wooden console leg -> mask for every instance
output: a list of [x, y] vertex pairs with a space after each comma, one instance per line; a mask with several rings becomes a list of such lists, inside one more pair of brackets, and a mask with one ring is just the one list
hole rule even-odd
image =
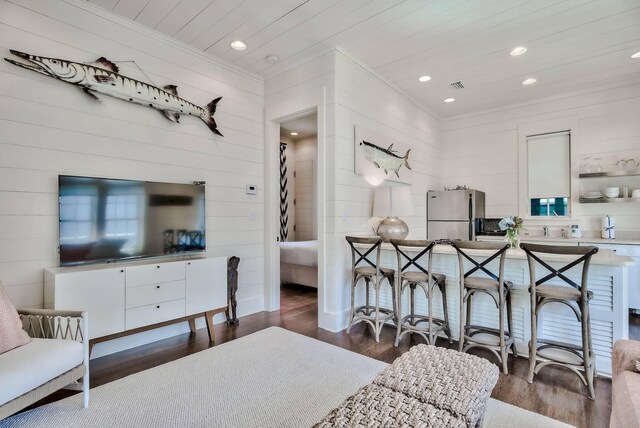
[[210, 342], [215, 342], [215, 334], [214, 330], [213, 317], [215, 313], [216, 312], [210, 311], [209, 312], [205, 312], [205, 318]]
[[195, 319], [191, 318], [193, 319], [189, 319], [188, 321], [190, 329], [191, 332], [194, 333], [196, 332], [196, 328]]

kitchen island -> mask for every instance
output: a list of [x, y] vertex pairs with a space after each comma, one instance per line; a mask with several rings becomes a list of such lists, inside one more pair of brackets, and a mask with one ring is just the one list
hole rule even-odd
[[[589, 273], [588, 289], [595, 294], [590, 304], [593, 347], [596, 354], [598, 374], [611, 376], [611, 361], [613, 344], [615, 340], [628, 338], [628, 269], [633, 263], [632, 258], [618, 255], [611, 250], [601, 250], [592, 257]], [[526, 255], [522, 249], [509, 249], [506, 255], [505, 280], [513, 282], [513, 330], [517, 348], [522, 357], [528, 357], [528, 344], [531, 330], [529, 284], [529, 273]], [[433, 259], [433, 272], [446, 275], [449, 318], [454, 339], [458, 339], [459, 325], [459, 302], [460, 298], [457, 254], [454, 248], [448, 245], [435, 245]], [[558, 341], [581, 344], [580, 326], [571, 310], [563, 304], [548, 304], [538, 318], [538, 336]], [[472, 304], [472, 322], [498, 328], [498, 312], [492, 299], [481, 293]], [[390, 244], [382, 244], [381, 265], [398, 270], [396, 252]], [[543, 257], [553, 268], [559, 268], [575, 258], [556, 255]], [[416, 313], [426, 313], [426, 300], [421, 293], [416, 293]], [[391, 295], [389, 287], [383, 287], [381, 293], [381, 306], [391, 307]], [[566, 276], [580, 284], [580, 266], [567, 271]], [[434, 303], [434, 315], [441, 318], [440, 296], [436, 296]], [[498, 261], [494, 260], [488, 266], [494, 272], [498, 273]], [[539, 278], [549, 273], [539, 266], [535, 272]], [[550, 284], [565, 284], [556, 278]], [[471, 267], [469, 263], [465, 261], [465, 271]], [[403, 300], [403, 308], [407, 308], [408, 300]], [[469, 249], [469, 255], [480, 254]], [[406, 252], [416, 252], [406, 247]], [[404, 299], [409, 297], [405, 292]]]

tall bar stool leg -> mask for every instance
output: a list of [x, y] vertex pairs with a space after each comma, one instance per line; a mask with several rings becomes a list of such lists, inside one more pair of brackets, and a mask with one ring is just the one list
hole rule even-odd
[[375, 307], [374, 312], [375, 310], [374, 324], [375, 340], [378, 344], [379, 338], [381, 328], [380, 321], [380, 313], [379, 308], [380, 308], [379, 304], [380, 290], [381, 281], [378, 279], [375, 284]]
[[434, 323], [433, 322], [433, 288], [437, 285], [429, 279], [427, 284], [427, 288], [428, 294], [427, 293], [428, 303], [428, 332], [429, 340], [430, 344], [435, 346], [436, 341], [437, 337], [433, 332]]
[[397, 326], [399, 323], [398, 314], [396, 310], [397, 302], [397, 298], [395, 282], [395, 276], [386, 277], [388, 282], [391, 287], [392, 297], [392, 306], [394, 317], [394, 322]]
[[511, 347], [514, 357], [518, 357], [518, 353], [515, 342], [513, 326], [512, 296], [511, 290], [509, 290], [506, 297], [507, 313], [507, 320], [509, 332], [509, 337], [511, 340]]
[[460, 303], [459, 316], [459, 332], [458, 349], [461, 353], [463, 350], [465, 339], [465, 326], [466, 322], [464, 317], [465, 311], [465, 290], [463, 286], [461, 289]]
[[364, 277], [365, 281], [365, 291], [366, 295], [365, 306], [365, 313], [370, 316], [370, 307], [371, 309], [370, 300], [370, 278], [366, 276]]
[[499, 305], [498, 309], [499, 311], [499, 335], [500, 353], [502, 365], [503, 372], [505, 375], [508, 374], [507, 358], [508, 358], [508, 351], [505, 344], [505, 335], [504, 318], [505, 306], [506, 306], [504, 297], [505, 295], [504, 290], [499, 290], [499, 300], [498, 298]]
[[531, 306], [531, 338], [529, 344], [529, 368], [527, 380], [529, 384], [533, 383], [533, 380], [536, 363], [537, 355], [537, 303], [532, 293]]
[[443, 311], [445, 326], [446, 324], [445, 332], [448, 338], [449, 344], [452, 344], [453, 342], [451, 331], [451, 327], [449, 322], [448, 307], [448, 302], [446, 290], [446, 283], [439, 283], [439, 287], [441, 292], [443, 307]]
[[398, 280], [400, 285], [398, 289], [397, 296], [397, 318], [396, 333], [395, 346], [398, 347], [402, 329], [403, 320], [402, 311], [402, 301], [403, 289], [404, 285], [402, 284], [402, 280], [399, 278]]
[[593, 368], [593, 363], [591, 359], [592, 354], [591, 349], [592, 348], [589, 327], [589, 307], [588, 302], [583, 300], [581, 303], [582, 320], [581, 318], [583, 355], [583, 365], [589, 393], [589, 398], [593, 400], [595, 399]]
[[349, 318], [349, 322], [347, 330], [347, 334], [349, 334], [353, 324], [353, 320], [355, 315], [355, 293], [356, 283], [357, 281], [356, 274], [352, 274], [351, 298], [350, 314]]
[[471, 325], [472, 313], [472, 300], [475, 294], [476, 293], [469, 293], [469, 295], [467, 299], [466, 316], [466, 325]]

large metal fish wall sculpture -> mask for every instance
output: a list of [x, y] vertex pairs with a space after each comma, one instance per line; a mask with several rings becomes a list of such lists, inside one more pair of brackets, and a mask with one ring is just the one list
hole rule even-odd
[[383, 148], [363, 140], [359, 144], [366, 159], [374, 164], [378, 168], [382, 168], [387, 176], [389, 171], [393, 171], [399, 179], [400, 177], [398, 172], [403, 165], [411, 170], [408, 159], [411, 149], [407, 150], [406, 154], [402, 157], [396, 154], [397, 151], [393, 150], [393, 143], [386, 149]]
[[81, 87], [85, 93], [95, 100], [99, 100], [95, 92], [137, 104], [154, 108], [162, 112], [170, 120], [179, 124], [180, 114], [196, 116], [203, 120], [213, 133], [222, 136], [213, 117], [221, 97], [216, 98], [205, 107], [198, 106], [179, 97], [176, 85], [167, 85], [162, 88], [119, 74], [119, 70], [117, 65], [103, 57], [90, 64], [81, 63], [60, 59], [33, 55], [14, 50], [9, 50], [13, 54], [24, 61], [19, 62], [12, 59], [4, 58], [11, 64]]

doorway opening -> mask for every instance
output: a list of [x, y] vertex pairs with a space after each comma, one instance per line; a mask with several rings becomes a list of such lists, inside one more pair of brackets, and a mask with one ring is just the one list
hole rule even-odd
[[280, 306], [289, 310], [297, 309], [317, 311], [318, 287], [318, 149], [318, 111], [313, 112], [280, 122], [280, 160], [279, 177], [280, 209]]

